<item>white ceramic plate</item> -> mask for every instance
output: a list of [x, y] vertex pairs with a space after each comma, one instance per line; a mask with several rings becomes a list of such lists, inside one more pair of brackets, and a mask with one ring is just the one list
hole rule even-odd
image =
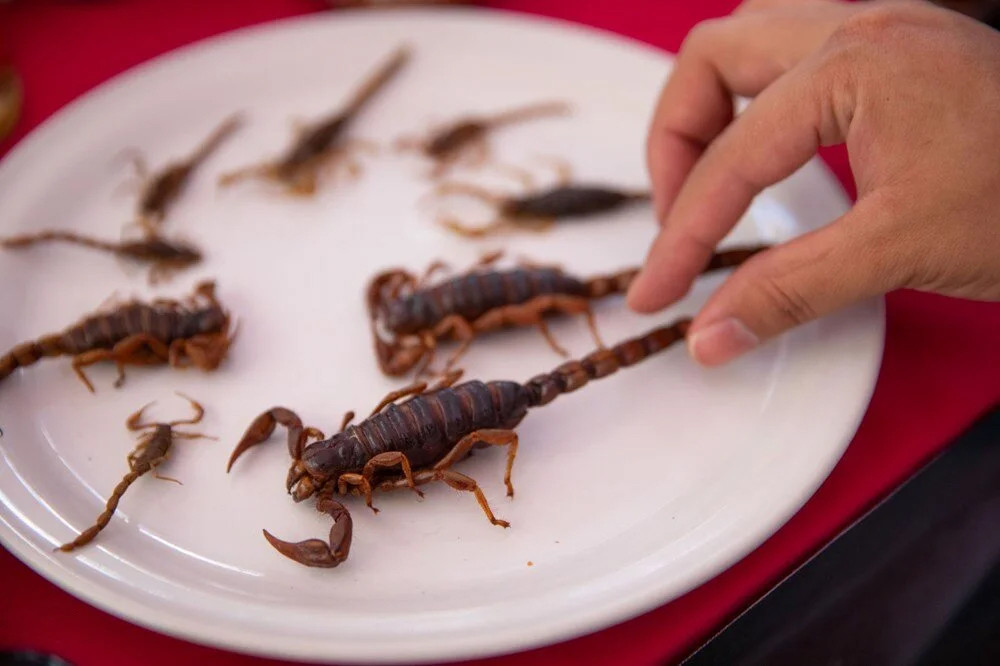
[[[116, 191], [128, 172], [115, 157], [124, 146], [141, 146], [155, 166], [190, 149], [220, 118], [240, 108], [249, 113], [248, 126], [206, 164], [166, 227], [203, 245], [209, 260], [156, 294], [181, 295], [200, 277], [218, 277], [222, 298], [243, 324], [229, 362], [217, 373], [133, 369], [123, 390], [111, 389], [112, 368], [95, 368], [96, 397], [83, 390], [64, 359], [42, 362], [0, 385], [0, 536], [8, 549], [57, 584], [103, 609], [160, 631], [241, 651], [317, 660], [438, 660], [519, 650], [600, 629], [662, 604], [706, 580], [752, 550], [785, 521], [819, 485], [846, 447], [866, 407], [878, 368], [883, 335], [882, 304], [873, 301], [802, 328], [725, 369], [702, 371], [679, 347], [530, 414], [522, 426], [513, 502], [503, 495], [501, 451], [482, 452], [459, 467], [478, 480], [509, 531], [490, 526], [471, 497], [435, 486], [421, 502], [408, 493], [380, 497], [378, 517], [352, 499], [356, 538], [349, 562], [334, 570], [308, 570], [278, 555], [260, 536], [263, 526], [288, 540], [325, 535], [330, 523], [307, 504], [295, 505], [282, 489], [288, 460], [281, 438], [248, 454], [228, 477], [223, 468], [232, 446], [253, 416], [274, 404], [286, 404], [329, 433], [347, 408], [365, 409], [398, 383], [381, 377], [374, 366], [360, 295], [369, 275], [391, 264], [419, 269], [439, 256], [463, 266], [497, 245], [454, 238], [431, 223], [424, 163], [390, 154], [369, 160], [362, 180], [331, 186], [313, 200], [290, 200], [264, 185], [217, 191], [216, 174], [274, 153], [289, 139], [291, 118], [309, 118], [335, 107], [366, 71], [403, 41], [415, 47], [415, 59], [356, 126], [358, 135], [386, 141], [459, 113], [558, 97], [573, 102], [575, 115], [509, 129], [497, 138], [498, 158], [523, 164], [549, 154], [569, 159], [582, 179], [643, 186], [643, 139], [651, 106], [670, 65], [666, 55], [629, 41], [565, 24], [491, 12], [454, 10], [423, 13], [332, 14], [287, 21], [223, 36], [160, 58], [108, 83], [57, 114], [0, 164], [0, 230], [5, 233], [60, 226], [114, 238], [131, 215], [133, 199]], [[143, 275], [101, 255], [63, 246], [0, 256], [0, 348], [65, 326], [111, 295], [151, 295]], [[187, 413], [173, 390], [189, 392], [208, 407], [203, 429], [221, 440], [178, 443], [165, 473], [183, 480], [183, 487], [146, 477], [135, 484], [97, 543], [70, 556], [51, 550], [91, 523], [123, 472], [133, 441], [122, 422], [138, 405], [160, 399], [153, 416]], [[640, 262], [655, 230], [649, 210], [640, 206], [620, 215], [503, 241], [511, 252], [588, 275]], [[816, 161], [761, 197], [726, 243], [785, 240], [841, 214], [848, 203], [830, 175]], [[472, 377], [523, 380], [560, 362], [535, 331], [516, 331], [479, 341], [464, 366]], [[632, 315], [617, 298], [598, 306], [599, 326], [611, 342], [696, 310], [722, 277], [704, 278], [684, 302], [655, 318]], [[560, 320], [552, 330], [576, 356], [593, 346], [580, 320]]]

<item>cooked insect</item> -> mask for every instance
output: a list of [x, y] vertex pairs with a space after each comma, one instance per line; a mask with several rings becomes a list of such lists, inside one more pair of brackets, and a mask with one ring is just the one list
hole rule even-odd
[[137, 445], [127, 457], [130, 472], [126, 474], [115, 488], [107, 501], [105, 510], [99, 515], [94, 525], [83, 531], [73, 540], [60, 546], [54, 550], [69, 552], [89, 543], [107, 526], [117, 507], [121, 498], [132, 483], [145, 474], [152, 471], [154, 478], [181, 483], [175, 479], [159, 475], [156, 469], [168, 459], [174, 439], [215, 439], [202, 434], [175, 431], [174, 427], [180, 425], [191, 425], [199, 423], [203, 419], [204, 409], [200, 404], [179, 392], [178, 395], [189, 401], [195, 412], [192, 418], [185, 420], [177, 420], [166, 423], [141, 423], [142, 412], [154, 403], [148, 404], [130, 416], [126, 422], [126, 427], [131, 431], [136, 432], [146, 430], [140, 437]]
[[[432, 175], [437, 178], [453, 167], [464, 163], [470, 166], [483, 165], [489, 157], [488, 134], [497, 128], [549, 116], [567, 114], [570, 108], [564, 102], [545, 102], [513, 109], [491, 115], [463, 117], [432, 131], [429, 136], [420, 139], [404, 138], [396, 143], [401, 148], [418, 150], [436, 163]], [[520, 170], [509, 167], [503, 167], [525, 180]]]
[[341, 110], [301, 130], [295, 141], [283, 155], [274, 160], [244, 168], [221, 177], [220, 183], [225, 186], [250, 178], [264, 179], [281, 184], [289, 193], [306, 196], [315, 192], [320, 172], [327, 166], [344, 166], [350, 175], [358, 175], [361, 167], [352, 159], [352, 153], [368, 147], [364, 142], [348, 140], [345, 135], [353, 121], [363, 108], [395, 75], [410, 58], [410, 50], [404, 47], [397, 50], [361, 87]]
[[[446, 363], [445, 371], [449, 370], [467, 350], [475, 338], [485, 332], [512, 326], [537, 326], [551, 347], [559, 354], [567, 355], [553, 338], [546, 324], [546, 317], [556, 313], [584, 315], [596, 342], [600, 344], [590, 305], [591, 301], [626, 291], [639, 269], [635, 268], [586, 279], [569, 275], [558, 268], [531, 265], [505, 270], [490, 270], [500, 253], [485, 256], [472, 270], [428, 287], [429, 277], [444, 265], [436, 261], [420, 278], [400, 268], [379, 273], [371, 282], [366, 296], [376, 357], [382, 372], [390, 376], [404, 375], [419, 364], [418, 375], [429, 369], [439, 340], [455, 339], [460, 344]], [[748, 246], [717, 252], [703, 270], [708, 272], [736, 266], [766, 246]]]
[[120, 257], [145, 263], [150, 265], [148, 277], [151, 284], [155, 284], [170, 277], [176, 272], [187, 268], [199, 262], [202, 258], [200, 251], [193, 246], [177, 241], [170, 241], [154, 233], [140, 240], [115, 242], [101, 240], [68, 231], [50, 230], [41, 232], [12, 237], [0, 240], [0, 247], [8, 249], [25, 249], [37, 244], [49, 242], [64, 242], [106, 252]]
[[18, 345], [0, 357], [0, 381], [12, 374], [16, 368], [32, 365], [44, 357], [73, 356], [72, 369], [90, 391], [94, 393], [94, 388], [82, 368], [105, 361], [116, 363], [118, 376], [114, 386], [119, 387], [125, 380], [125, 365], [145, 366], [167, 364], [175, 368], [195, 367], [208, 371], [216, 369], [225, 357], [236, 333], [230, 330], [230, 315], [216, 299], [214, 282], [203, 282], [196, 287], [193, 295], [183, 302], [161, 298], [150, 303], [131, 301], [89, 316], [63, 331]]
[[143, 157], [133, 151], [130, 156], [137, 173], [144, 182], [137, 205], [137, 221], [147, 233], [154, 233], [160, 227], [170, 208], [182, 193], [195, 170], [229, 137], [236, 131], [242, 122], [242, 115], [236, 114], [223, 121], [186, 159], [169, 164], [154, 174], [150, 173]]
[[443, 226], [463, 236], [477, 238], [512, 230], [543, 231], [549, 229], [557, 220], [590, 216], [612, 211], [632, 203], [648, 201], [650, 196], [649, 191], [626, 191], [603, 186], [563, 184], [524, 196], [504, 196], [474, 185], [463, 183], [443, 183], [435, 190], [439, 196], [458, 195], [470, 196], [485, 202], [495, 210], [495, 218], [483, 226], [470, 226], [450, 216], [443, 217], [440, 221]]
[[[682, 319], [610, 348], [601, 348], [578, 361], [570, 361], [523, 384], [511, 381], [470, 381], [455, 385], [461, 372], [452, 372], [431, 389], [421, 382], [388, 394], [367, 419], [356, 425], [348, 425], [353, 418], [353, 411], [344, 416], [340, 431], [328, 439], [317, 428], [305, 427], [297, 413], [278, 406], [259, 415], [251, 424], [230, 457], [229, 468], [245, 450], [268, 439], [279, 423], [287, 428], [289, 451], [293, 461], [285, 484], [296, 503], [315, 495], [317, 509], [334, 519], [328, 540], [310, 539], [296, 543], [284, 541], [264, 530], [264, 536], [278, 552], [308, 567], [335, 567], [347, 559], [351, 545], [353, 522], [349, 511], [335, 496], [351, 494], [364, 496], [367, 506], [373, 509], [372, 492], [409, 489], [421, 496], [419, 485], [440, 481], [455, 489], [472, 493], [491, 524], [507, 528], [510, 523], [495, 516], [477, 481], [451, 468], [476, 448], [487, 446], [508, 447], [504, 480], [508, 496], [514, 496], [511, 473], [519, 442], [515, 429], [530, 409], [548, 404], [560, 394], [574, 391], [589, 382], [635, 364], [684, 338], [691, 320]], [[413, 396], [398, 405], [394, 402], [404, 396]]]

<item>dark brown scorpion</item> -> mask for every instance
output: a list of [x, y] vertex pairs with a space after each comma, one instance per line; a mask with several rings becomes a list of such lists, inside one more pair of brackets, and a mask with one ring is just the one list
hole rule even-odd
[[131, 301], [87, 317], [60, 333], [51, 334], [19, 345], [0, 357], [0, 382], [19, 368], [34, 364], [42, 358], [67, 355], [73, 357], [72, 367], [81, 381], [94, 393], [94, 388], [82, 368], [104, 361], [115, 362], [118, 372], [116, 388], [124, 382], [126, 365], [144, 366], [166, 364], [180, 368], [192, 366], [208, 371], [216, 369], [225, 357], [234, 338], [234, 333], [230, 331], [230, 315], [216, 299], [214, 282], [203, 282], [196, 287], [194, 295], [185, 302], [161, 299], [149, 303]]
[[349, 174], [356, 175], [360, 168], [351, 158], [350, 153], [368, 147], [362, 141], [346, 141], [344, 135], [358, 114], [380, 89], [386, 85], [410, 58], [410, 50], [404, 47], [397, 50], [386, 63], [367, 79], [344, 107], [332, 115], [302, 129], [296, 140], [283, 155], [271, 161], [246, 167], [222, 176], [220, 180], [220, 185], [227, 186], [248, 178], [261, 178], [275, 182], [285, 187], [292, 194], [305, 196], [314, 195], [321, 169], [333, 163], [345, 166]]
[[[401, 376], [418, 365], [421, 374], [430, 366], [439, 340], [456, 339], [460, 344], [445, 365], [445, 372], [466, 352], [475, 337], [489, 331], [512, 326], [537, 326], [551, 347], [562, 356], [567, 354], [552, 337], [544, 319], [550, 314], [584, 314], [597, 344], [601, 344], [591, 309], [590, 301], [626, 291], [639, 269], [633, 268], [587, 279], [572, 276], [557, 268], [529, 265], [507, 270], [489, 270], [489, 265], [500, 257], [499, 252], [485, 257], [473, 270], [431, 286], [426, 284], [431, 274], [444, 265], [436, 261], [421, 278], [401, 269], [388, 270], [374, 277], [368, 289], [367, 302], [376, 357], [381, 371], [388, 376]], [[738, 265], [767, 246], [747, 246], [717, 252], [705, 267], [705, 273]]]
[[65, 552], [69, 552], [89, 543], [106, 527], [114, 513], [121, 498], [131, 484], [146, 473], [152, 472], [155, 478], [181, 483], [175, 479], [159, 475], [155, 470], [168, 459], [174, 439], [215, 439], [202, 434], [173, 431], [176, 425], [192, 425], [200, 422], [204, 414], [203, 406], [187, 396], [178, 393], [179, 396], [189, 401], [195, 413], [192, 418], [185, 420], [177, 420], [166, 423], [141, 423], [142, 414], [152, 403], [146, 405], [130, 416], [126, 422], [127, 429], [134, 431], [150, 430], [141, 436], [137, 445], [127, 458], [129, 471], [115, 488], [107, 501], [105, 510], [99, 515], [94, 525], [83, 531], [73, 540], [55, 549]]
[[108, 253], [131, 260], [149, 264], [148, 280], [152, 285], [170, 277], [176, 272], [187, 268], [200, 262], [202, 258], [201, 252], [193, 246], [179, 241], [169, 241], [154, 232], [139, 240], [116, 242], [102, 240], [68, 231], [48, 230], [40, 232], [7, 238], [0, 240], [0, 247], [8, 249], [25, 249], [37, 244], [49, 242], [61, 242], [73, 244]]
[[[487, 446], [507, 446], [507, 459], [504, 479], [508, 496], [513, 496], [511, 473], [519, 442], [515, 429], [531, 408], [547, 405], [560, 394], [575, 391], [591, 381], [635, 364], [683, 339], [691, 321], [685, 318], [609, 348], [601, 348], [579, 360], [564, 363], [550, 373], [539, 375], [524, 384], [511, 381], [469, 381], [453, 386], [460, 373], [452, 372], [431, 389], [423, 382], [387, 394], [369, 417], [357, 425], [348, 425], [354, 413], [345, 415], [340, 432], [327, 439], [320, 430], [304, 426], [294, 411], [276, 406], [255, 419], [231, 455], [229, 467], [245, 450], [268, 439], [278, 423], [288, 428], [288, 447], [293, 461], [285, 484], [296, 503], [315, 495], [317, 510], [334, 518], [328, 541], [310, 539], [296, 543], [280, 540], [264, 530], [264, 536], [278, 552], [306, 566], [333, 568], [347, 559], [351, 543], [353, 521], [346, 507], [334, 496], [352, 494], [362, 495], [372, 510], [372, 492], [406, 489], [422, 494], [416, 486], [440, 481], [455, 489], [473, 493], [491, 524], [508, 528], [509, 523], [496, 517], [475, 480], [451, 468], [476, 448]], [[398, 405], [394, 401], [405, 396], [413, 396]]]

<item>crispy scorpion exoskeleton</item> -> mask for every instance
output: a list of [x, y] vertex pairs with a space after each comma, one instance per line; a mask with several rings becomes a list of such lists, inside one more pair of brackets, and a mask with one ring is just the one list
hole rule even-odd
[[148, 280], [150, 284], [156, 284], [171, 277], [175, 272], [183, 270], [200, 262], [202, 258], [201, 252], [193, 246], [179, 241], [170, 241], [153, 232], [140, 240], [116, 242], [105, 241], [69, 231], [49, 230], [30, 234], [0, 239], [0, 247], [8, 249], [25, 249], [37, 244], [49, 242], [65, 242], [109, 253], [122, 258], [149, 264]]
[[[279, 423], [288, 429], [288, 447], [293, 461], [285, 485], [297, 503], [315, 495], [317, 509], [334, 519], [328, 540], [310, 539], [296, 543], [284, 541], [264, 530], [264, 536], [276, 550], [299, 563], [314, 567], [335, 567], [348, 559], [354, 523], [348, 510], [336, 497], [351, 494], [361, 495], [372, 509], [372, 492], [405, 489], [421, 494], [417, 486], [440, 481], [455, 489], [473, 494], [491, 524], [507, 528], [510, 523], [496, 517], [476, 481], [452, 468], [475, 448], [490, 446], [508, 447], [504, 479], [508, 496], [514, 496], [511, 473], [519, 442], [515, 429], [530, 409], [548, 404], [559, 395], [576, 390], [593, 379], [604, 377], [669, 347], [686, 335], [690, 320], [684, 319], [608, 349], [601, 348], [578, 361], [570, 361], [523, 384], [511, 381], [470, 381], [455, 385], [460, 373], [452, 372], [430, 389], [422, 382], [388, 394], [367, 419], [356, 425], [349, 425], [354, 413], [347, 413], [338, 433], [327, 439], [318, 429], [303, 426], [301, 419], [291, 410], [277, 406], [256, 417], [233, 452], [228, 467], [247, 449], [268, 439]], [[398, 405], [393, 401], [406, 396], [413, 396]]]
[[203, 406], [187, 396], [179, 393], [177, 395], [189, 401], [195, 412], [192, 418], [185, 420], [177, 420], [166, 423], [141, 423], [142, 412], [154, 403], [146, 405], [130, 416], [126, 423], [127, 427], [130, 431], [148, 430], [140, 438], [137, 445], [127, 458], [130, 470], [117, 485], [107, 501], [105, 510], [99, 515], [94, 525], [83, 531], [73, 540], [55, 549], [65, 552], [69, 552], [89, 543], [107, 526], [117, 507], [120, 500], [130, 485], [143, 475], [152, 471], [155, 478], [181, 483], [175, 479], [159, 475], [156, 470], [169, 456], [174, 439], [215, 439], [199, 433], [176, 432], [173, 428], [178, 425], [192, 425], [200, 422], [204, 414]]
[[248, 178], [260, 178], [276, 182], [294, 195], [309, 196], [315, 192], [320, 173], [326, 167], [332, 165], [343, 165], [352, 177], [360, 172], [360, 167], [351, 159], [351, 153], [361, 149], [370, 149], [371, 145], [358, 141], [347, 141], [345, 134], [360, 111], [395, 75], [410, 58], [410, 49], [402, 47], [368, 79], [341, 110], [301, 130], [296, 140], [283, 155], [271, 161], [247, 167], [221, 176], [220, 185], [227, 186]]
[[[469, 272], [429, 286], [429, 277], [444, 264], [436, 261], [420, 278], [402, 269], [387, 270], [374, 277], [368, 288], [367, 301], [376, 357], [383, 374], [399, 377], [419, 365], [420, 375], [430, 367], [439, 340], [455, 339], [460, 344], [445, 365], [448, 371], [467, 350], [474, 338], [483, 333], [505, 327], [537, 326], [554, 351], [565, 356], [566, 352], [555, 342], [546, 324], [546, 317], [556, 313], [584, 315], [597, 344], [601, 344], [591, 310], [591, 301], [626, 291], [639, 269], [633, 268], [587, 279], [574, 277], [557, 268], [527, 265], [507, 270], [493, 270], [488, 266], [501, 256], [496, 253], [487, 256]], [[748, 246], [717, 252], [703, 270], [709, 272], [738, 265], [767, 246]]]
[[214, 282], [203, 282], [197, 286], [193, 295], [185, 302], [161, 299], [149, 303], [131, 301], [87, 317], [62, 332], [44, 336], [34, 341], [22, 343], [0, 357], [0, 382], [16, 369], [33, 364], [44, 357], [73, 356], [72, 366], [79, 379], [94, 393], [94, 388], [82, 369], [105, 360], [116, 364], [118, 372], [116, 388], [124, 382], [126, 364], [143, 366], [167, 364], [180, 368], [192, 366], [208, 371], [216, 369], [225, 357], [235, 336], [235, 331], [230, 329], [230, 315], [216, 299]]

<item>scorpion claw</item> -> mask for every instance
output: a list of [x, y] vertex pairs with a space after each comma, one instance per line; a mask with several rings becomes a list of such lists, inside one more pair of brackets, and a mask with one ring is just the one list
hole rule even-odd
[[320, 539], [309, 539], [296, 543], [284, 541], [270, 534], [267, 530], [263, 530], [263, 535], [278, 552], [295, 561], [306, 566], [324, 568], [332, 568], [337, 566], [347, 558], [346, 552], [341, 555], [332, 551], [329, 545]]

